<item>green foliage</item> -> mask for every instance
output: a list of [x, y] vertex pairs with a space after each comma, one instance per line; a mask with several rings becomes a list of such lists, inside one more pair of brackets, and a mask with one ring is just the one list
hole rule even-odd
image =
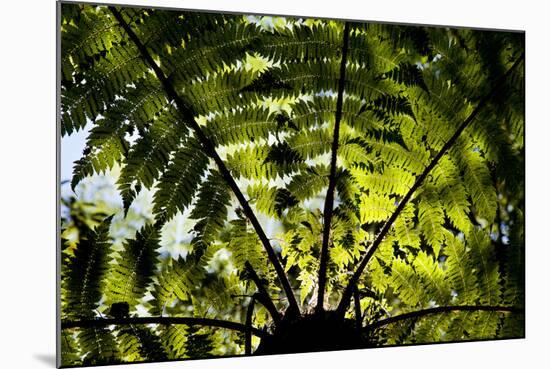
[[198, 198], [190, 215], [191, 220], [196, 218], [197, 222], [194, 228], [196, 235], [192, 242], [199, 248], [202, 249], [207, 246], [215, 240], [222, 229], [227, 216], [227, 206], [229, 203], [230, 197], [227, 186], [218, 172], [212, 171], [202, 186], [197, 197]]
[[160, 179], [157, 191], [154, 196], [154, 205], [153, 212], [158, 215], [159, 219], [166, 221], [170, 220], [178, 211], [182, 212], [192, 203], [193, 197], [202, 179], [208, 163], [208, 158], [201, 150], [200, 145], [191, 139], [185, 146], [177, 151]]
[[108, 266], [111, 260], [110, 251], [109, 228], [111, 221], [111, 216], [94, 229], [85, 228], [80, 230], [81, 232], [79, 241], [73, 255], [68, 258], [65, 266], [62, 271], [65, 291], [63, 295], [64, 303], [67, 307], [64, 311], [66, 317], [79, 318], [90, 317], [95, 315], [94, 311], [99, 305], [99, 301], [101, 297], [106, 275], [108, 270]]
[[263, 275], [267, 272], [267, 262], [264, 251], [256, 234], [245, 219], [238, 219], [231, 221], [231, 227], [229, 231], [227, 248], [231, 253], [231, 259], [235, 267], [239, 270], [245, 270], [245, 263], [250, 263], [254, 269], [254, 270]]
[[213, 343], [209, 333], [199, 333], [199, 330], [195, 328], [190, 328], [187, 335], [186, 352], [187, 355], [192, 358], [203, 358], [212, 357], [211, 352], [213, 348]]
[[122, 328], [117, 332], [117, 340], [121, 354], [125, 361], [141, 361], [145, 360], [150, 361], [159, 361], [166, 360], [167, 356], [160, 342], [159, 337], [148, 328], [130, 325]]
[[446, 264], [448, 268], [446, 275], [453, 290], [456, 291], [456, 302], [474, 301], [478, 298], [479, 294], [477, 287], [478, 280], [474, 271], [475, 265], [470, 256], [469, 250], [462, 240], [455, 236], [448, 233], [446, 237], [447, 243], [445, 249], [447, 256]]
[[83, 329], [78, 332], [77, 339], [80, 349], [83, 354], [82, 361], [82, 365], [102, 365], [121, 362], [121, 354], [115, 337], [112, 331], [107, 328], [103, 327], [101, 328], [87, 328]]
[[[276, 335], [279, 314], [291, 316], [290, 300], [278, 267], [279, 263], [304, 317], [316, 309], [323, 240], [329, 246], [323, 309], [334, 311], [363, 257], [373, 251], [356, 283], [367, 346], [518, 337], [524, 336], [524, 165], [523, 68], [523, 38], [515, 33], [436, 28], [275, 17], [248, 17], [194, 12], [63, 4], [61, 19], [61, 134], [65, 136], [84, 129], [88, 137], [82, 157], [75, 162], [70, 185], [78, 197], [63, 199], [61, 321], [76, 324], [62, 330], [62, 365], [105, 364], [243, 354], [245, 329], [213, 326], [212, 320], [244, 324], [248, 305], [254, 297], [253, 326]], [[113, 172], [119, 207], [104, 207], [83, 198], [83, 186]], [[197, 319], [197, 323], [141, 324], [144, 317]], [[327, 189], [335, 187], [334, 204], [325, 204]], [[343, 307], [345, 318], [355, 318], [353, 303]], [[128, 315], [112, 313], [120, 303], [128, 304]], [[471, 121], [458, 136], [454, 135], [472, 113]], [[119, 320], [111, 325], [98, 324], [105, 318]], [[452, 309], [458, 306], [484, 309]], [[254, 350], [261, 340], [253, 338]]]
[[108, 297], [109, 305], [116, 303], [125, 302], [129, 304], [130, 308], [134, 308], [146, 291], [147, 287], [150, 283], [155, 272], [155, 266], [157, 262], [159, 244], [159, 230], [153, 226], [146, 224], [142, 230], [138, 231], [134, 239], [129, 239], [124, 245], [124, 249], [120, 251], [115, 259], [117, 265], [111, 268], [111, 275], [109, 279], [106, 293]]

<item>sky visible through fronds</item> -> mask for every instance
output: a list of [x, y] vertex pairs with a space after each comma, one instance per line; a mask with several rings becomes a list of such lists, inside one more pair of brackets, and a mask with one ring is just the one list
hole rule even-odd
[[[250, 16], [63, 3], [61, 7], [61, 110], [62, 160], [72, 171], [62, 184], [61, 365], [73, 366], [376, 347], [394, 345], [524, 337], [524, 37], [523, 33], [397, 25], [289, 17]], [[87, 140], [77, 153], [66, 144], [83, 138]]]

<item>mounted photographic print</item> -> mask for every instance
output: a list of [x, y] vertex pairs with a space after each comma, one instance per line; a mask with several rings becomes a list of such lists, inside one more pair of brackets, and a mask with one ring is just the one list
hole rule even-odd
[[503, 31], [286, 16], [238, 14], [82, 3], [60, 2], [59, 10], [59, 80], [60, 193], [58, 361], [64, 367], [356, 349], [524, 337], [524, 125], [524, 32]]

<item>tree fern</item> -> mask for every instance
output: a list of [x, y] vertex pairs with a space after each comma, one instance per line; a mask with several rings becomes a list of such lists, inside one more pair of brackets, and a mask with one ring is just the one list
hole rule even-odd
[[[78, 198], [98, 176], [112, 176], [122, 204], [106, 213], [82, 205], [80, 199], [64, 199], [61, 299], [63, 365], [87, 365], [263, 353], [277, 353], [524, 336], [524, 195], [523, 38], [518, 33], [407, 26], [289, 17], [253, 17], [167, 10], [63, 4], [61, 19], [61, 132], [63, 137], [84, 129], [88, 137], [82, 157], [74, 163], [71, 185]], [[153, 199], [143, 210], [137, 203], [138, 194]], [[131, 219], [130, 205], [144, 214], [138, 223]], [[132, 224], [127, 232], [118, 232], [118, 218]]]

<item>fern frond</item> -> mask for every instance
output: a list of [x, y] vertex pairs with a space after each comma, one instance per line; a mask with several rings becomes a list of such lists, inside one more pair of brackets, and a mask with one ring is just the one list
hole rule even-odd
[[74, 256], [69, 258], [66, 267], [68, 271], [64, 274], [65, 288], [64, 295], [66, 306], [65, 312], [69, 317], [76, 318], [94, 317], [94, 310], [99, 306], [105, 283], [105, 277], [111, 261], [111, 244], [109, 234], [109, 229], [112, 217], [107, 218], [94, 230], [86, 228], [80, 230], [81, 234], [80, 240], [74, 252]]
[[125, 361], [162, 361], [168, 358], [160, 341], [158, 336], [149, 327], [129, 325], [120, 329], [117, 333], [117, 340], [119, 344], [121, 355]]
[[186, 350], [186, 344], [189, 335], [186, 326], [182, 325], [167, 325], [165, 326], [159, 326], [157, 329], [158, 334], [162, 341], [161, 342], [163, 343], [165, 352], [167, 353], [168, 359], [177, 359], [185, 356]]
[[120, 363], [121, 359], [120, 351], [113, 333], [110, 329], [103, 327], [94, 327], [92, 328], [86, 328], [79, 331], [77, 337], [81, 351], [82, 357], [82, 363], [85, 365], [102, 365]]
[[346, 69], [346, 81], [345, 90], [348, 95], [352, 95], [359, 100], [373, 101], [378, 98], [382, 98], [387, 95], [398, 95], [401, 90], [400, 86], [391, 80], [378, 78], [378, 74], [371, 70], [369, 70], [359, 67], [352, 66]]
[[361, 190], [357, 187], [356, 182], [352, 174], [348, 169], [338, 168], [336, 172], [336, 189], [338, 197], [343, 204], [345, 204], [346, 208], [353, 211], [357, 214], [356, 196], [358, 196]]
[[396, 206], [395, 200], [385, 195], [373, 193], [368, 195], [365, 194], [361, 195], [360, 201], [360, 215], [361, 223], [366, 223], [381, 222], [387, 220], [391, 215]]
[[109, 304], [122, 302], [126, 302], [129, 306], [131, 311], [137, 305], [144, 296], [147, 288], [150, 284], [156, 270], [155, 266], [157, 262], [160, 233], [158, 228], [147, 224], [138, 232], [134, 238], [126, 241], [123, 250], [119, 252], [115, 258], [116, 264], [110, 268], [111, 274], [108, 280], [106, 293]]
[[196, 235], [192, 241], [199, 249], [203, 249], [213, 241], [221, 230], [227, 217], [227, 207], [230, 201], [230, 195], [226, 183], [217, 171], [211, 171], [198, 193], [197, 200], [191, 213], [190, 218], [198, 220], [194, 228]]
[[339, 34], [337, 29], [327, 24], [322, 25], [302, 26], [295, 26], [289, 31], [278, 32], [271, 36], [265, 37], [265, 41], [260, 44], [259, 51], [264, 55], [275, 62], [283, 64], [292, 62], [293, 63], [323, 60], [326, 58], [334, 58], [336, 55], [336, 50], [340, 43], [341, 36]]
[[376, 156], [384, 160], [384, 162], [391, 162], [393, 166], [400, 167], [409, 171], [413, 174], [420, 174], [424, 169], [428, 163], [429, 159], [429, 152], [417, 150], [411, 151], [399, 144], [399, 136], [395, 136], [390, 133], [385, 133], [379, 132], [363, 136], [357, 141], [374, 152]]
[[369, 104], [369, 108], [382, 113], [393, 116], [410, 116], [413, 120], [415, 119], [413, 111], [410, 103], [408, 99], [402, 96], [388, 95], [382, 95], [382, 96], [374, 100]]
[[198, 81], [180, 87], [176, 85], [177, 88], [185, 91], [186, 98], [193, 107], [196, 114], [207, 115], [212, 112], [224, 112], [229, 109], [254, 104], [259, 102], [260, 96], [257, 91], [243, 91], [246, 87], [251, 85], [259, 76], [259, 73], [255, 71], [248, 71], [244, 69], [239, 69], [218, 73], [205, 80]]
[[508, 338], [525, 338], [525, 317], [521, 315], [518, 316], [510, 315], [504, 317], [498, 331], [499, 337]]
[[415, 343], [436, 342], [440, 342], [445, 341], [446, 335], [447, 330], [448, 332], [448, 326], [452, 320], [447, 314], [439, 314], [432, 317], [419, 320], [415, 325], [413, 334], [411, 338]]
[[[349, 57], [350, 61], [358, 64], [365, 69], [373, 71], [379, 75], [398, 67], [400, 63], [407, 59], [407, 55], [403, 51], [393, 46], [391, 39], [385, 39], [381, 37], [379, 33], [383, 28], [378, 25], [369, 24], [368, 26], [360, 25], [356, 25], [354, 31], [356, 32], [351, 32], [349, 42], [350, 55]], [[371, 28], [376, 26], [376, 30]]]
[[[523, 36], [509, 33], [265, 16], [255, 16], [64, 4], [61, 13], [61, 115], [63, 136], [82, 129], [89, 130], [85, 151], [75, 164], [72, 179], [73, 190], [85, 178], [121, 169], [116, 184], [123, 201], [123, 223], [112, 224], [104, 209], [87, 203], [88, 180], [77, 187], [77, 199], [64, 201], [61, 293], [64, 365], [89, 365], [247, 354], [277, 338], [290, 325], [321, 317], [346, 322], [354, 316], [369, 345], [405, 344], [523, 336], [524, 332], [524, 243], [523, 220], [524, 105]], [[152, 215], [137, 219], [129, 209], [142, 189], [152, 198]]]
[[409, 63], [403, 62], [396, 67], [383, 75], [384, 78], [388, 78], [396, 82], [404, 85], [408, 87], [417, 86], [421, 88], [426, 91], [428, 91], [428, 88], [425, 83], [423, 77], [422, 73], [418, 67]]
[[270, 179], [283, 178], [283, 176], [288, 175], [297, 170], [304, 165], [300, 162], [292, 162], [292, 158], [282, 158], [276, 151], [280, 146], [271, 147], [266, 145], [256, 146], [249, 145], [232, 153], [227, 156], [227, 165], [232, 174], [237, 178], [243, 177], [250, 179]]
[[393, 262], [393, 250], [390, 242], [385, 242], [379, 247], [379, 252], [390, 256], [387, 258], [383, 256], [376, 258], [369, 264], [368, 275], [368, 286], [369, 286], [376, 291], [381, 292], [386, 291], [386, 290], [390, 284], [391, 272], [391, 266]]
[[141, 188], [144, 187], [150, 189], [168, 164], [170, 156], [187, 133], [178, 118], [176, 112], [170, 109], [152, 123], [147, 135], [139, 138], [126, 157], [120, 176], [117, 182], [119, 190], [122, 196], [126, 212]]
[[153, 304], [150, 309], [151, 313], [157, 315], [163, 315], [164, 310], [172, 305], [178, 299], [181, 301], [188, 301], [192, 296], [195, 290], [200, 284], [205, 274], [205, 265], [210, 261], [208, 252], [203, 255], [197, 253], [185, 259], [180, 257], [176, 260], [172, 259], [162, 269], [157, 275], [157, 281], [154, 286], [152, 293], [154, 300]]
[[473, 317], [474, 313], [467, 311], [459, 311], [454, 314], [447, 328], [446, 334], [450, 337], [456, 337], [462, 340], [466, 339], [469, 335], [469, 333], [472, 328], [474, 320]]
[[418, 209], [419, 227], [427, 243], [431, 246], [435, 256], [438, 256], [445, 237], [446, 230], [444, 226], [444, 214], [442, 205], [435, 191], [427, 189], [425, 184], [425, 190], [422, 192], [421, 199], [418, 205]]
[[88, 137], [84, 156], [75, 162], [71, 182], [71, 186], [74, 190], [78, 183], [83, 179], [96, 173], [103, 173], [107, 170], [112, 168], [128, 151], [129, 145], [125, 137], [128, 128], [120, 121], [101, 120], [97, 122], [98, 126], [94, 127], [90, 132]]
[[261, 139], [267, 140], [271, 134], [275, 133], [280, 126], [274, 115], [270, 115], [269, 110], [264, 108], [251, 108], [249, 109], [239, 110], [226, 113], [215, 117], [207, 123], [206, 131], [208, 136], [211, 138], [215, 145], [224, 145], [244, 143]]
[[519, 208], [512, 215], [513, 223], [510, 230], [510, 241], [506, 253], [506, 262], [502, 271], [504, 276], [502, 276], [504, 287], [503, 299], [506, 304], [523, 306], [525, 297], [524, 291], [525, 283], [525, 276], [523, 267], [525, 264], [525, 255], [524, 232], [523, 226], [524, 222], [523, 213]]
[[295, 92], [316, 91], [336, 91], [339, 73], [338, 72], [339, 63], [331, 60], [320, 62], [316, 62], [310, 61], [306, 63], [294, 63], [284, 64], [277, 68], [272, 68], [275, 78], [281, 83], [290, 86]]
[[178, 211], [182, 211], [191, 204], [194, 195], [199, 186], [208, 164], [208, 158], [201, 149], [201, 146], [194, 140], [189, 140], [183, 148], [178, 149], [170, 163], [161, 177], [157, 186], [157, 190], [154, 195], [153, 205], [153, 213], [161, 220], [165, 222], [170, 220]]
[[489, 170], [485, 161], [478, 152], [471, 151], [464, 154], [463, 161], [460, 168], [464, 170], [464, 176], [465, 186], [472, 200], [472, 204], [475, 209], [475, 214], [489, 224], [492, 224], [496, 216], [497, 204], [496, 193]]
[[410, 306], [416, 306], [422, 301], [423, 295], [423, 290], [419, 280], [416, 276], [416, 273], [412, 266], [408, 264], [401, 259], [398, 258], [393, 261], [391, 268], [391, 277], [390, 284], [404, 303]]
[[355, 166], [349, 170], [360, 187], [373, 193], [390, 195], [394, 194], [402, 196], [407, 193], [414, 183], [415, 178], [408, 172], [396, 167], [386, 167], [380, 172], [376, 171], [372, 172], [365, 171], [362, 166]]
[[64, 80], [71, 81], [76, 72], [82, 69], [86, 70], [88, 65], [104, 56], [124, 38], [124, 34], [115, 20], [107, 16], [105, 8], [97, 8], [88, 6], [82, 7], [75, 4], [68, 4], [63, 7], [63, 11], [61, 17], [61, 30], [62, 34], [61, 43], [61, 55], [62, 75]]
[[266, 215], [273, 217], [277, 216], [276, 206], [276, 202], [277, 188], [266, 185], [258, 184], [247, 186], [247, 193], [249, 198], [249, 202], [255, 206], [256, 210]]
[[451, 290], [446, 279], [444, 277], [444, 271], [439, 265], [436, 258], [433, 257], [424, 252], [419, 252], [413, 260], [413, 265], [416, 272], [417, 272], [422, 284], [423, 289], [425, 292], [425, 296], [441, 305], [447, 304], [451, 298]]
[[352, 168], [355, 166], [362, 167], [373, 166], [376, 160], [363, 146], [358, 143], [351, 141], [353, 142], [347, 142], [339, 148], [338, 153], [339, 158], [343, 159], [344, 165], [348, 168]]
[[497, 312], [476, 312], [471, 319], [475, 322], [472, 326], [468, 331], [470, 339], [491, 339], [496, 337], [497, 330], [499, 326], [501, 318]]
[[74, 335], [68, 332], [61, 332], [61, 365], [80, 365], [82, 364], [80, 351], [77, 340]]
[[421, 240], [420, 236], [421, 234], [420, 226], [417, 224], [415, 212], [415, 205], [412, 203], [408, 203], [395, 222], [394, 231], [400, 245], [405, 246], [411, 247], [416, 249], [420, 248]]
[[302, 131], [291, 136], [287, 140], [290, 147], [300, 155], [303, 159], [310, 159], [330, 151], [332, 140], [332, 136], [329, 129], [322, 128], [309, 131]]
[[507, 117], [503, 119], [501, 114], [486, 111], [485, 114], [473, 122], [469, 132], [471, 136], [475, 141], [475, 146], [484, 156], [486, 160], [494, 164], [494, 174], [503, 184], [508, 190], [513, 192], [522, 190], [523, 181], [524, 162], [520, 150], [523, 144], [523, 139], [514, 135], [504, 126], [504, 122], [508, 120]]
[[227, 247], [230, 252], [231, 250], [231, 258], [238, 270], [245, 270], [245, 264], [248, 263], [253, 267], [255, 271], [263, 275], [267, 273], [267, 259], [258, 237], [252, 230], [245, 219], [237, 219], [230, 222], [231, 223], [231, 227], [229, 231], [229, 238]]
[[291, 120], [300, 129], [311, 129], [319, 127], [328, 122], [333, 122], [336, 108], [336, 98], [333, 96], [313, 96], [312, 100], [297, 99], [291, 106], [292, 110]]
[[438, 165], [434, 168], [432, 173], [433, 183], [437, 188], [438, 192], [438, 196], [444, 208], [445, 213], [455, 228], [466, 234], [468, 233], [472, 225], [468, 216], [470, 205], [468, 198], [468, 194], [464, 185], [460, 177], [459, 169], [449, 157], [443, 157]]
[[171, 75], [175, 85], [187, 84], [190, 80], [202, 79], [203, 80], [220, 72], [224, 66], [235, 66], [239, 60], [243, 59], [247, 51], [256, 44], [261, 36], [256, 25], [229, 22], [214, 30], [196, 35], [192, 35], [185, 45], [170, 49], [170, 53], [164, 53], [165, 69], [165, 75]]
[[88, 120], [94, 120], [105, 111], [106, 107], [113, 103], [118, 95], [124, 95], [130, 85], [146, 76], [147, 69], [136, 48], [127, 45], [123, 47], [112, 49], [109, 54], [94, 65], [94, 69], [85, 75], [82, 80], [75, 83], [67, 84], [62, 88], [63, 92], [61, 100], [61, 114], [62, 130], [64, 134], [80, 130], [87, 124]]
[[300, 201], [303, 201], [311, 198], [318, 194], [322, 189], [328, 186], [329, 167], [322, 165], [316, 165], [318, 166], [306, 168], [306, 169], [293, 176], [291, 181], [286, 187], [295, 198]]
[[482, 304], [493, 305], [500, 303], [501, 297], [500, 284], [499, 286], [500, 276], [498, 268], [498, 263], [496, 260], [493, 245], [489, 236], [485, 231], [473, 228], [467, 236], [467, 244], [471, 251], [470, 252], [473, 262], [476, 267], [475, 270], [479, 283], [479, 299]]
[[195, 327], [188, 327], [188, 338], [186, 344], [186, 356], [192, 358], [208, 358], [212, 356], [213, 344], [213, 340], [211, 332], [207, 331], [207, 330]]

